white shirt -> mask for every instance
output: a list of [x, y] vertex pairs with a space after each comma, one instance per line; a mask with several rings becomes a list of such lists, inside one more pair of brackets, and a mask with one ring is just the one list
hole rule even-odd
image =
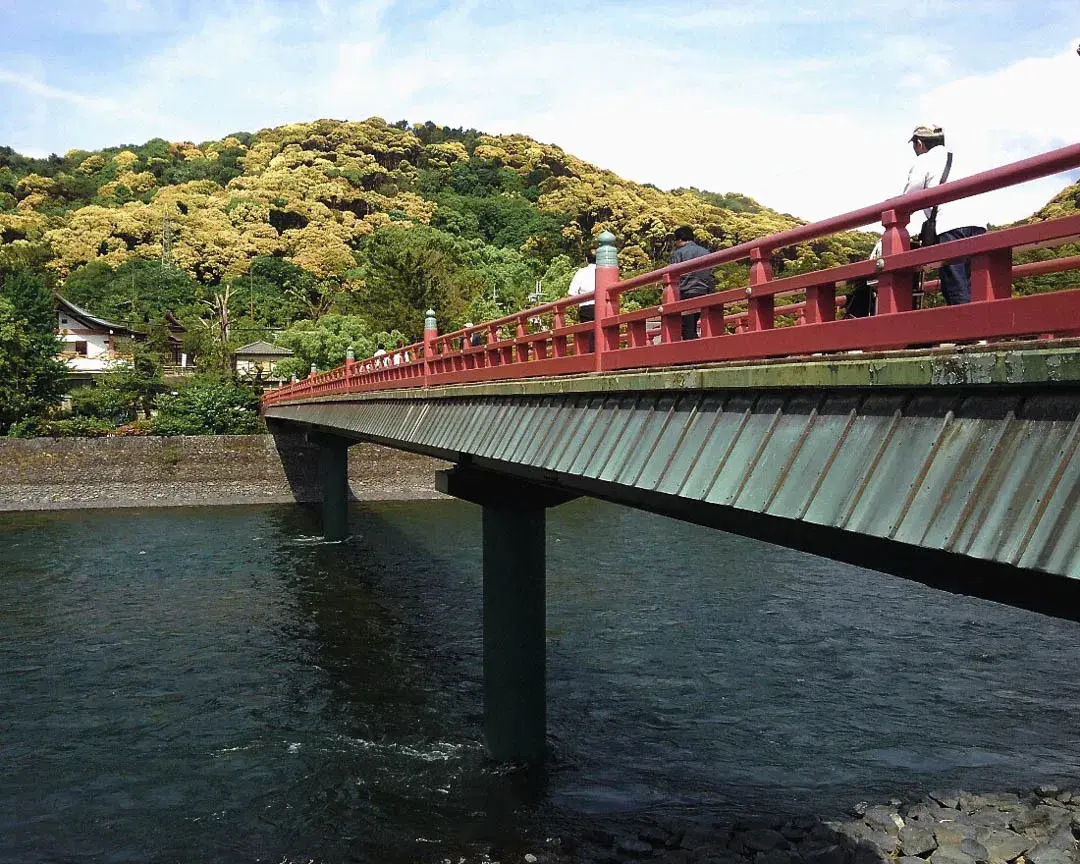
[[[904, 193], [930, 188], [939, 185], [947, 161], [948, 149], [945, 145], [939, 145], [916, 157], [909, 171]], [[985, 221], [964, 221], [966, 216], [973, 211], [971, 207], [966, 206], [966, 199], [938, 206], [936, 229], [938, 234], [960, 227], [971, 225], [985, 225]], [[927, 208], [912, 214], [912, 219], [909, 225], [909, 234], [916, 237], [924, 221], [930, 217], [933, 208]], [[954, 154], [953, 163], [946, 183], [961, 176], [956, 172], [956, 159]]]
[[[568, 290], [568, 296], [578, 296], [596, 291], [595, 290], [595, 274], [596, 266], [593, 262], [575, 272]], [[595, 302], [591, 301], [580, 303], [582, 307], [592, 306]]]

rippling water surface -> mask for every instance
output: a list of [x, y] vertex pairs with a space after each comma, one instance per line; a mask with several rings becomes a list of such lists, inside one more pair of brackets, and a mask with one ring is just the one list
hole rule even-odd
[[481, 718], [479, 509], [455, 501], [353, 506], [349, 543], [320, 543], [316, 514], [296, 508], [230, 508], [2, 515], [0, 532], [0, 861], [422, 861], [524, 847], [595, 820], [714, 817], [737, 813], [832, 814], [854, 802], [948, 786], [995, 789], [1080, 778], [1080, 625], [941, 593], [887, 576], [597, 502], [582, 501], [549, 513], [548, 635], [550, 771], [541, 778], [488, 765], [479, 740]]

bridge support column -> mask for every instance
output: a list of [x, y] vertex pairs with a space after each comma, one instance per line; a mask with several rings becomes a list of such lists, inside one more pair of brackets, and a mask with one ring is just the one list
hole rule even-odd
[[509, 507], [486, 503], [483, 508], [483, 653], [484, 675], [484, 738], [489, 752], [495, 760], [541, 762], [545, 751], [546, 716], [546, 541], [545, 509], [541, 507]]
[[545, 755], [546, 713], [546, 508], [572, 500], [576, 495], [489, 472], [458, 467], [438, 474], [438, 490], [483, 506], [483, 653], [484, 675], [484, 741], [490, 756], [497, 761], [541, 763]]
[[319, 481], [322, 492], [322, 523], [324, 540], [339, 541], [348, 538], [348, 510], [349, 496], [348, 473], [348, 448], [351, 442], [338, 436], [312, 434], [308, 436], [310, 442], [319, 446]]

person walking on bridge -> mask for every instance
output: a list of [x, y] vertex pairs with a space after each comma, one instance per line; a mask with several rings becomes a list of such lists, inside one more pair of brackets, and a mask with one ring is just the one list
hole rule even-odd
[[[711, 253], [696, 242], [693, 228], [689, 226], [680, 226], [674, 233], [674, 250], [671, 257], [671, 263], [675, 264], [695, 259]], [[705, 269], [700, 271], [685, 274], [679, 278], [679, 299], [683, 300], [706, 295], [715, 291], [715, 279], [711, 269]], [[698, 339], [698, 325], [700, 313], [682, 315], [682, 340]]]
[[[904, 193], [930, 188], [947, 182], [953, 169], [953, 153], [946, 150], [943, 128], [932, 123], [916, 126], [910, 139], [916, 158], [909, 171]], [[917, 234], [921, 247], [982, 235], [986, 229], [978, 226], [957, 224], [955, 203], [925, 209], [914, 215], [923, 217]], [[939, 267], [940, 288], [947, 304], [954, 305], [970, 302], [971, 258], [963, 258], [942, 263]], [[914, 225], [910, 230], [915, 237]]]

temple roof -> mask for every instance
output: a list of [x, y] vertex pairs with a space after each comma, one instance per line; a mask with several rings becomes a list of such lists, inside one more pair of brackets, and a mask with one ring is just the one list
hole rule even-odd
[[67, 311], [69, 315], [80, 319], [85, 323], [116, 333], [135, 335], [135, 331], [124, 325], [115, 323], [93, 315], [57, 293], [55, 297], [58, 311]]
[[234, 356], [293, 356], [294, 352], [290, 349], [274, 345], [262, 340], [259, 340], [236, 349]]

